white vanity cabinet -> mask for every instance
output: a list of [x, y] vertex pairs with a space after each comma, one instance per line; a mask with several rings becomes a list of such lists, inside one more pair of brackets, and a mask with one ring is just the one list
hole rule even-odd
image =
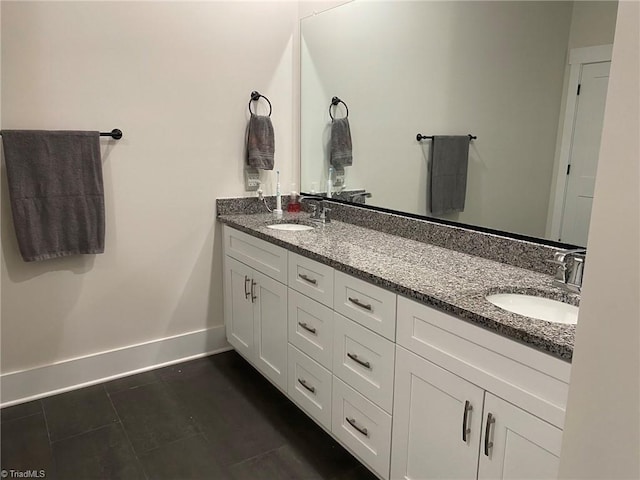
[[548, 479], [557, 477], [560, 448], [571, 364], [540, 351], [374, 285], [224, 225], [224, 307], [227, 338], [230, 344], [331, 435], [382, 479]]
[[225, 226], [224, 231], [225, 252], [224, 267], [224, 314], [227, 339], [231, 345], [283, 391], [287, 391], [287, 286], [279, 281], [278, 277], [286, 280], [287, 251], [281, 248]]
[[454, 478], [467, 479], [511, 479], [515, 478], [548, 479], [557, 478], [562, 432], [562, 423], [569, 377], [569, 364], [464, 322], [441, 312], [404, 298], [399, 298], [393, 421], [393, 447], [390, 478], [419, 479]]

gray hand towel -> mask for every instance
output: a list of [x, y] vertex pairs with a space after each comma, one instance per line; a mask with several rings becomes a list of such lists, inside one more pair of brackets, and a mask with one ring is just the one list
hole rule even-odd
[[102, 167], [99, 145], [99, 132], [3, 130], [2, 135], [13, 220], [21, 255], [26, 262], [78, 254], [95, 254], [104, 252], [105, 216]]
[[275, 149], [274, 132], [273, 126], [270, 117], [252, 114], [248, 125], [247, 140], [247, 162], [250, 167], [267, 170], [273, 170], [274, 166], [274, 153]]
[[352, 151], [352, 142], [348, 118], [344, 117], [345, 118], [335, 119], [331, 126], [330, 153], [330, 163], [335, 167], [340, 168], [346, 166], [351, 166], [353, 162]]
[[432, 156], [430, 164], [430, 208], [432, 214], [437, 215], [463, 211], [465, 204], [469, 149], [469, 135], [464, 136], [434, 136], [432, 144]]

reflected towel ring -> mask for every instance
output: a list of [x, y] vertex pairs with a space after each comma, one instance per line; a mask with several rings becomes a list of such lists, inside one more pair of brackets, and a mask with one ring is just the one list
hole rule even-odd
[[254, 115], [254, 114], [251, 109], [251, 102], [253, 101], [257, 101], [261, 98], [264, 98], [267, 102], [269, 106], [269, 111], [268, 115], [270, 118], [272, 111], [272, 107], [271, 103], [267, 97], [263, 95], [256, 91], [252, 91], [251, 94], [249, 104], [249, 110], [252, 115]]
[[332, 107], [336, 106], [340, 103], [341, 103], [345, 106], [346, 112], [346, 116], [343, 118], [348, 118], [349, 114], [349, 110], [347, 104], [342, 100], [336, 96], [334, 96], [331, 101], [331, 103], [329, 107], [329, 114], [332, 121], [333, 123], [334, 119], [334, 118], [331, 111]]

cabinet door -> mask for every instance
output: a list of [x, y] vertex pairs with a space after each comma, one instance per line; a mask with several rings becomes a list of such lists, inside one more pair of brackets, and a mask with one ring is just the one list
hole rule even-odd
[[286, 392], [287, 388], [287, 286], [276, 281], [254, 270], [252, 289], [254, 305], [254, 360], [256, 367], [276, 385]]
[[483, 427], [483, 435], [478, 472], [478, 479], [557, 479], [562, 435], [562, 431], [525, 411], [487, 392], [485, 400]]
[[484, 390], [400, 347], [396, 347], [396, 364], [391, 471], [391, 479], [476, 479], [477, 463], [481, 433], [482, 411]]
[[235, 349], [249, 360], [253, 360], [254, 330], [254, 308], [251, 298], [250, 292], [253, 275], [252, 269], [231, 257], [225, 256], [224, 304], [224, 314], [227, 340]]

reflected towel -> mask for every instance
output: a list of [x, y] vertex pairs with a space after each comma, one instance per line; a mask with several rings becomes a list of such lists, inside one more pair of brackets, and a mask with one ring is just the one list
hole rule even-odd
[[273, 126], [270, 117], [252, 114], [248, 125], [247, 140], [247, 162], [249, 167], [267, 170], [273, 170], [274, 166], [274, 154], [275, 146]]
[[430, 205], [431, 213], [435, 215], [464, 211], [465, 203], [470, 138], [467, 134], [463, 136], [434, 136], [432, 143], [432, 156], [430, 164]]
[[353, 162], [352, 151], [352, 142], [348, 118], [335, 119], [331, 126], [330, 153], [330, 161], [331, 165], [337, 168], [341, 168], [345, 166], [351, 166]]
[[37, 131], [3, 130], [2, 137], [13, 220], [21, 255], [26, 262], [78, 254], [95, 254], [104, 252], [105, 214], [102, 169], [99, 144], [99, 132], [53, 131]]

